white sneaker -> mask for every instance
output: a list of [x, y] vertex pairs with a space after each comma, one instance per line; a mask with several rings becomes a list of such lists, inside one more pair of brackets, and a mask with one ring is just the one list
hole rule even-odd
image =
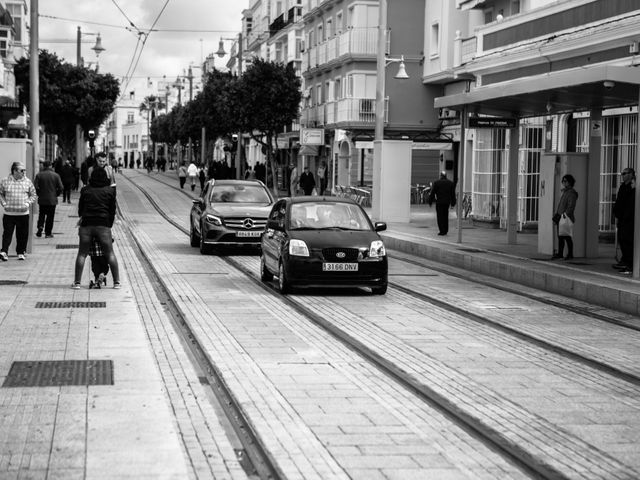
[[18, 260], [24, 260], [26, 259], [25, 254], [21, 253], [22, 254], [18, 254]]
[[0, 252], [0, 260], [4, 261], [8, 261], [8, 256], [6, 252]]

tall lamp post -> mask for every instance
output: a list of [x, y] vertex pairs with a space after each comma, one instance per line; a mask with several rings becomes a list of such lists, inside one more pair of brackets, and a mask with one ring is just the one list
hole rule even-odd
[[399, 63], [398, 71], [394, 78], [402, 80], [410, 79], [406, 72], [404, 60], [404, 56], [397, 58], [391, 58], [386, 56], [387, 32], [387, 0], [379, 0], [379, 21], [377, 43], [377, 65], [376, 88], [375, 115], [374, 160], [374, 170], [372, 194], [372, 213], [375, 219], [382, 219], [382, 180], [383, 175], [381, 172], [387, 161], [384, 146], [385, 105], [386, 101], [385, 94], [386, 84], [385, 80], [386, 67], [392, 63]]
[[[226, 53], [224, 49], [224, 40], [236, 42], [238, 46], [236, 54], [238, 68], [237, 69], [238, 77], [242, 74], [243, 38], [242, 32], [240, 32], [237, 38], [227, 38], [221, 37], [219, 43], [219, 48], [216, 54], [219, 58], [225, 57]], [[236, 171], [236, 178], [241, 180], [242, 176], [242, 134], [240, 131], [238, 137], [236, 157], [235, 165]]]
[[[106, 49], [102, 48], [100, 33], [82, 32], [80, 25], [77, 28], [77, 66], [84, 66], [84, 63], [81, 50], [82, 36], [95, 36], [97, 37], [95, 45], [92, 47], [97, 57]], [[84, 134], [81, 125], [76, 125], [76, 166], [79, 166], [84, 160], [85, 149], [84, 148]]]

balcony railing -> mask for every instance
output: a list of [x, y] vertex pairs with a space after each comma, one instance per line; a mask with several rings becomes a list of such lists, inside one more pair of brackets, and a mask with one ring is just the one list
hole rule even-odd
[[303, 56], [303, 71], [318, 67], [346, 55], [359, 56], [371, 56], [374, 60], [377, 52], [377, 29], [373, 28], [360, 28], [358, 29], [350, 29], [323, 42], [315, 46], [308, 49]]
[[[354, 125], [374, 128], [375, 124], [375, 98], [347, 98], [334, 101], [330, 101], [324, 104], [302, 109], [301, 114], [301, 123], [307, 126], [344, 125]], [[388, 110], [389, 100], [387, 96], [385, 103], [384, 122], [388, 123]]]

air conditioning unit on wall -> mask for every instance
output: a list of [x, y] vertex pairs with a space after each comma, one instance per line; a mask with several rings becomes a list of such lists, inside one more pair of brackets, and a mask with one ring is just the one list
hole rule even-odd
[[458, 118], [458, 111], [446, 108], [440, 108], [439, 111], [439, 120]]

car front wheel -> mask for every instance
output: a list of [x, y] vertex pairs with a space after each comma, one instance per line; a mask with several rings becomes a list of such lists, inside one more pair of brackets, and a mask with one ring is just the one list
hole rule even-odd
[[282, 260], [279, 265], [278, 280], [278, 284], [280, 293], [284, 295], [290, 292], [291, 286], [289, 282], [286, 277], [284, 266]]
[[204, 255], [206, 255], [210, 253], [210, 251], [211, 247], [204, 242], [204, 231], [201, 227], [201, 234], [199, 240], [199, 245], [200, 253]]
[[191, 247], [198, 247], [200, 243], [200, 239], [198, 235], [196, 234], [194, 225], [191, 222], [190, 235], [190, 243]]
[[386, 294], [387, 290], [387, 284], [385, 283], [384, 285], [376, 287], [372, 287], [371, 290], [372, 290], [372, 294], [377, 295], [382, 295]]
[[265, 262], [264, 255], [261, 256], [260, 268], [260, 272], [261, 280], [264, 282], [269, 282], [273, 280], [273, 275], [267, 268], [265, 264]]

